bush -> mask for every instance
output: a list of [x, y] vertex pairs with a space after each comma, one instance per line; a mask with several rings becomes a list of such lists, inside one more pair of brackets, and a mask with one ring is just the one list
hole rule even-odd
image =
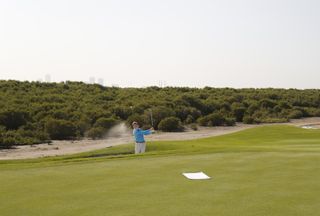
[[256, 110], [251, 116], [255, 119], [262, 119], [267, 117], [271, 117], [272, 115], [272, 111], [268, 109], [262, 108], [263, 109]]
[[225, 121], [225, 119], [222, 115], [215, 113], [208, 116], [209, 121], [209, 125], [212, 126], [220, 126], [224, 125]]
[[144, 124], [144, 125], [139, 127], [143, 130], [147, 130], [151, 128], [152, 127], [151, 124]]
[[[160, 122], [164, 119], [168, 117], [172, 117], [175, 116], [175, 112], [170, 108], [168, 107], [158, 106], [160, 107], [156, 107], [152, 108], [153, 120], [154, 127], [157, 131]], [[144, 116], [145, 117], [144, 122], [146, 123], [150, 122], [151, 124], [151, 117], [150, 119], [151, 110], [147, 109], [146, 111], [145, 109]]]
[[249, 116], [244, 116], [243, 119], [243, 123], [248, 124], [252, 124], [257, 123], [253, 117]]
[[92, 128], [86, 132], [87, 137], [88, 137], [95, 140], [96, 139], [98, 139], [103, 138], [106, 132], [104, 128], [100, 127], [94, 127]]
[[181, 121], [186, 123], [189, 124], [194, 122], [194, 120], [201, 116], [201, 112], [195, 108], [182, 106], [180, 106], [174, 109], [175, 113], [175, 117], [179, 118]]
[[225, 126], [234, 126], [236, 124], [236, 120], [233, 118], [226, 118], [225, 121]]
[[50, 139], [49, 134], [43, 131], [33, 130], [20, 129], [15, 132], [21, 136], [21, 137], [29, 139], [33, 139], [33, 143], [30, 144], [35, 144], [40, 143], [49, 142]]
[[0, 135], [0, 147], [3, 148], [11, 148], [16, 145], [28, 144], [32, 144], [32, 140], [29, 138], [24, 138], [16, 131], [11, 130], [11, 131], [2, 132]]
[[159, 126], [158, 124], [158, 129], [164, 131], [168, 132], [181, 131], [182, 129], [181, 123], [179, 118], [174, 117], [168, 117], [160, 121]]
[[0, 125], [0, 134], [6, 132], [6, 128], [5, 127]]
[[223, 117], [223, 115], [219, 113], [215, 113], [199, 118], [198, 121], [201, 126], [232, 126], [236, 124], [236, 119], [234, 118], [227, 118]]
[[53, 119], [49, 119], [45, 124], [45, 128], [51, 139], [61, 140], [68, 139], [72, 139], [76, 137], [77, 135], [77, 129], [75, 125], [71, 122], [70, 121]]
[[194, 123], [190, 125], [190, 128], [195, 131], [199, 130], [198, 129], [198, 128], [197, 124]]
[[[177, 117], [184, 123], [189, 125], [198, 121], [202, 125], [206, 126], [229, 125], [233, 124], [231, 117], [246, 123], [273, 122], [284, 121], [288, 118], [297, 118], [315, 116], [320, 116], [320, 89], [301, 90], [293, 89], [247, 89], [213, 88], [209, 87], [203, 88], [172, 87], [160, 88], [155, 87], [145, 88], [128, 88], [104, 87], [97, 85], [90, 85], [80, 82], [48, 83], [8, 81], [0, 80], [0, 126], [4, 127], [1, 133], [5, 134], [6, 143], [11, 144], [34, 142], [39, 142], [45, 140], [49, 132], [51, 137], [61, 139], [66, 137], [83, 136], [92, 128], [110, 128], [113, 123], [113, 119], [125, 120], [131, 125], [132, 121], [138, 121], [143, 128], [149, 128], [151, 123], [150, 115], [152, 107], [154, 124], [156, 130], [160, 121], [168, 117]], [[49, 123], [48, 119], [63, 120], [67, 122]], [[211, 116], [212, 112], [217, 114]]]
[[131, 127], [132, 122], [134, 122], [134, 121], [139, 123], [140, 126], [143, 127], [145, 123], [145, 117], [142, 115], [136, 114], [131, 115], [129, 118], [128, 118], [126, 122], [127, 122], [127, 125]]
[[303, 117], [303, 112], [299, 110], [293, 110], [288, 114], [288, 118], [291, 119], [299, 119]]
[[123, 120], [126, 120], [128, 118], [132, 111], [131, 110], [129, 107], [125, 107], [117, 106], [115, 107], [114, 108], [113, 106], [112, 111], [115, 115]]
[[307, 112], [308, 116], [316, 117], [320, 117], [320, 108], [314, 108], [310, 107], [312, 108], [305, 108], [306, 112]]
[[259, 101], [259, 104], [261, 108], [273, 108], [278, 104], [273, 100], [267, 99], [263, 99]]
[[44, 132], [40, 131], [22, 130], [24, 129], [14, 130], [5, 131], [2, 129], [0, 129], [0, 148], [11, 148], [16, 145], [28, 145], [44, 143], [44, 142], [48, 143], [50, 142], [48, 134]]
[[27, 123], [28, 119], [29, 118], [27, 113], [25, 112], [13, 110], [8, 110], [6, 111], [2, 111], [0, 114], [0, 125], [6, 126], [5, 127], [9, 130], [15, 130], [24, 125]]
[[0, 137], [0, 149], [9, 149], [13, 147], [13, 146], [17, 144], [16, 140], [14, 138], [10, 137]]
[[208, 123], [209, 121], [207, 116], [203, 117], [201, 117], [198, 119], [198, 123], [202, 126], [208, 126]]
[[101, 117], [103, 118], [99, 118], [95, 123], [94, 126], [95, 128], [99, 127], [103, 128], [107, 130], [111, 128], [117, 124], [117, 120], [113, 118], [107, 118]]
[[87, 130], [91, 128], [90, 120], [86, 119], [81, 119], [77, 121], [76, 120], [75, 125], [76, 127], [80, 136], [84, 136], [84, 135]]
[[37, 131], [33, 133], [33, 136], [39, 140], [39, 143], [42, 143], [47, 142], [45, 143], [51, 142], [50, 139], [50, 138], [49, 134], [43, 131]]
[[232, 107], [232, 112], [235, 117], [237, 122], [242, 122], [243, 120], [243, 119], [246, 109], [247, 108], [243, 107], [243, 105], [239, 103], [234, 103], [233, 105], [232, 103], [231, 109]]
[[194, 122], [195, 121], [193, 116], [192, 115], [188, 115], [185, 121], [186, 124], [190, 124]]
[[11, 133], [7, 133], [7, 132], [2, 130], [1, 132], [0, 130], [0, 148], [3, 149], [7, 149], [11, 148], [18, 143], [17, 139], [15, 135], [16, 134]]
[[226, 120], [222, 115], [217, 113], [215, 113], [199, 118], [198, 121], [201, 126], [222, 126], [226, 124]]

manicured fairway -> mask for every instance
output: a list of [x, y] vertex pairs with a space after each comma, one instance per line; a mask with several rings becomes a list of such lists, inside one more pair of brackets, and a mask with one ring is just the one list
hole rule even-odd
[[[25, 161], [0, 162], [0, 215], [109, 215], [113, 216], [140, 215], [233, 215], [242, 215], [246, 216], [255, 215], [298, 215], [319, 215], [320, 209], [320, 130], [307, 130], [286, 126], [270, 126], [257, 128], [219, 137], [180, 142], [156, 142], [149, 145], [150, 152], [141, 156], [133, 156], [128, 154], [131, 150], [132, 146], [127, 145], [73, 156]], [[189, 181], [180, 174], [187, 171], [204, 171], [214, 179], [201, 181]]]

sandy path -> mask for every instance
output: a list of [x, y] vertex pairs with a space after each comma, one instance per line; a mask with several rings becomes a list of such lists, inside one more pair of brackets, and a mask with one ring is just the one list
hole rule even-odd
[[[49, 145], [48, 144], [44, 144], [29, 146], [18, 146], [16, 149], [0, 150], [0, 160], [17, 159], [37, 158], [42, 157], [62, 155], [79, 153], [94, 150], [105, 148], [122, 144], [129, 143], [133, 143], [133, 140], [129, 130], [120, 136], [114, 137], [102, 140], [88, 140], [86, 139], [78, 141], [53, 141], [53, 143]], [[185, 140], [202, 138], [222, 135], [231, 133], [239, 131], [250, 128], [257, 127], [265, 125], [266, 124], [254, 125], [237, 124], [236, 126], [230, 127], [199, 127], [198, 131], [189, 130], [185, 132], [169, 133], [158, 132], [155, 134], [148, 136], [147, 140], [151, 141], [170, 140]], [[320, 118], [307, 118], [305, 119], [295, 120], [289, 123], [282, 123], [286, 124], [298, 126], [311, 125], [316, 128], [320, 128]]]

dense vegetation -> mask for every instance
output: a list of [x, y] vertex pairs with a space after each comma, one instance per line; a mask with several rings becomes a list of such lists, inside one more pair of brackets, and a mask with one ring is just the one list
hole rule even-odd
[[200, 89], [196, 88], [177, 88], [171, 87], [161, 88], [157, 87], [139, 88], [126, 88], [106, 87], [78, 82], [45, 83], [35, 82], [0, 81], [0, 143], [2, 148], [7, 148], [13, 145], [48, 142], [52, 139], [77, 139], [82, 137], [101, 138], [108, 129], [120, 121], [132, 122], [134, 120], [139, 122], [145, 127], [151, 127], [150, 114], [152, 109], [155, 130], [159, 127], [165, 131], [181, 129], [181, 124], [187, 124], [198, 123], [204, 126], [232, 125], [236, 122], [252, 123], [275, 122], [285, 122], [291, 119], [315, 116], [320, 116], [320, 90], [274, 89], [246, 89], [214, 88], [208, 87]]

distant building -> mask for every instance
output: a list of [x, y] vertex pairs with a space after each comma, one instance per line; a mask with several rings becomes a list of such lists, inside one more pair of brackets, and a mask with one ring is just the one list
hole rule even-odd
[[165, 87], [167, 85], [166, 81], [160, 80], [159, 81], [158, 87], [159, 86], [161, 88]]
[[100, 78], [99, 78], [97, 82], [98, 84], [104, 86], [104, 79]]
[[50, 81], [51, 83], [51, 75], [50, 74], [46, 74], [44, 80], [44, 81], [49, 83]]
[[89, 84], [95, 84], [95, 77], [90, 77], [89, 80]]

